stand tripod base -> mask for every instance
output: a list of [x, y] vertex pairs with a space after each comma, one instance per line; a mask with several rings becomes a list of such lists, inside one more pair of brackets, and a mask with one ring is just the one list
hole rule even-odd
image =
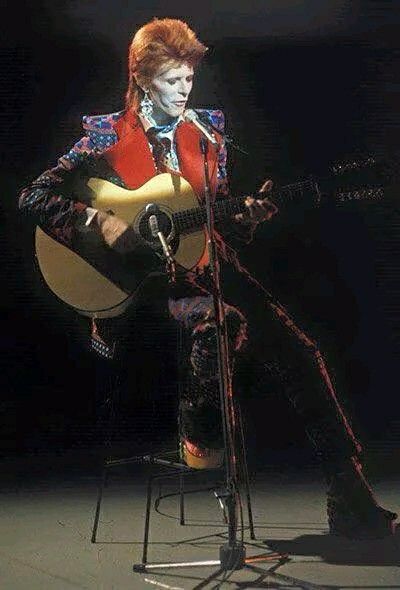
[[245, 563], [245, 548], [242, 544], [238, 543], [231, 544], [227, 543], [227, 544], [220, 546], [220, 565], [222, 569], [227, 570], [235, 570], [242, 569]]
[[239, 570], [246, 566], [250, 566], [254, 564], [265, 562], [276, 561], [281, 565], [289, 560], [289, 554], [273, 552], [265, 554], [245, 558], [245, 547], [240, 544], [231, 545], [225, 544], [220, 547], [220, 560], [214, 560], [175, 562], [143, 563], [133, 565], [133, 571], [137, 573], [143, 573], [158, 569], [166, 569], [198, 567], [207, 566], [205, 567], [217, 566], [223, 571]]

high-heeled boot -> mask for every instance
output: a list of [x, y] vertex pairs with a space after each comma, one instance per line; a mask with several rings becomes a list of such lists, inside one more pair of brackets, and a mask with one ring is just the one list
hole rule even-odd
[[356, 457], [352, 457], [347, 461], [336, 466], [329, 464], [327, 476], [328, 485], [327, 498], [327, 512], [330, 534], [342, 535], [354, 539], [382, 538], [394, 534], [396, 526], [395, 522], [397, 514], [382, 507], [377, 503], [370, 486], [362, 470], [361, 464]]
[[280, 386], [305, 423], [306, 432], [320, 460], [328, 483], [327, 502], [327, 513], [330, 533], [358, 539], [379, 538], [394, 534], [396, 514], [379, 506], [363, 473], [360, 458], [362, 448], [338, 399], [333, 385], [321, 355], [317, 348], [310, 347], [308, 354], [303, 356], [305, 362], [301, 365], [266, 364], [270, 377], [279, 377]]

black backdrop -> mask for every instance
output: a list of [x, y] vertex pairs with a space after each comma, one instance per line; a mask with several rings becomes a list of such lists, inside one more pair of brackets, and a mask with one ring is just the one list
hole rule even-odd
[[[24, 184], [48, 167], [80, 136], [80, 116], [122, 109], [126, 80], [126, 52], [132, 32], [154, 15], [186, 19], [211, 49], [197, 76], [192, 105], [221, 107], [226, 114], [228, 131], [251, 153], [249, 157], [231, 153], [230, 172], [235, 194], [255, 189], [266, 176], [282, 184], [324, 171], [331, 162], [359, 154], [396, 157], [400, 121], [398, 112], [400, 49], [398, 45], [400, 16], [395, 2], [285, 1], [201, 3], [201, 9], [171, 1], [167, 9], [159, 2], [134, 3], [40, 1], [15, 3], [7, 16], [2, 45], [1, 135], [2, 139], [1, 259], [3, 268], [0, 395], [1, 449], [7, 454], [90, 445], [97, 439], [94, 433], [99, 400], [95, 392], [95, 362], [86, 348], [87, 325], [48, 293], [36, 269], [33, 253], [33, 226], [16, 211], [17, 194]], [[254, 243], [241, 255], [320, 342], [364, 438], [389, 447], [397, 441], [399, 404], [396, 372], [399, 356], [399, 219], [396, 186], [390, 186], [384, 202], [334, 210], [328, 209], [285, 216], [259, 229]], [[138, 310], [136, 329], [140, 337], [132, 361], [137, 383], [132, 421], [132, 439], [159, 438], [174, 430], [175, 379], [173, 353], [175, 343], [173, 327], [160, 310]], [[286, 405], [266, 396], [251, 400], [254, 418], [252, 439], [277, 449], [304, 444], [303, 431]]]

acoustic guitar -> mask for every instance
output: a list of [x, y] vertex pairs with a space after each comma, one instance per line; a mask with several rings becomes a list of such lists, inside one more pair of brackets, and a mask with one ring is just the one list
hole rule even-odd
[[[155, 211], [159, 228], [167, 239], [180, 272], [197, 269], [207, 265], [206, 209], [200, 203], [190, 184], [181, 176], [165, 173], [154, 177], [137, 190], [126, 189], [99, 178], [90, 178], [87, 183], [93, 195], [91, 206], [112, 213], [125, 220], [138, 236], [141, 245], [131, 253], [123, 256], [106, 245], [92, 232], [83, 233], [71, 249], [55, 240], [40, 227], [36, 228], [36, 254], [40, 270], [47, 284], [57, 297], [80, 313], [92, 317], [112, 317], [121, 314], [140, 292], [149, 279], [164, 272], [165, 266], [158, 238], [154, 237], [149, 226], [149, 218]], [[289, 204], [301, 204], [306, 194], [314, 207], [323, 203], [323, 186], [312, 177], [303, 181], [285, 186], [267, 196], [280, 207]], [[342, 203], [352, 200], [375, 200], [383, 198], [383, 189], [379, 186], [365, 187], [348, 190], [336, 190], [329, 197], [337, 203]], [[215, 220], [220, 221], [245, 210], [244, 197], [219, 199], [214, 205]], [[369, 165], [370, 160], [362, 166]]]

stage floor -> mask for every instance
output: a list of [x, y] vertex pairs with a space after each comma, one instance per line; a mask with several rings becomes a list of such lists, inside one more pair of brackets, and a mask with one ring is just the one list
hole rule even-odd
[[[272, 551], [289, 552], [290, 560], [276, 568], [276, 563], [260, 563], [255, 567], [233, 572], [220, 586], [222, 576], [212, 577], [219, 568], [213, 567], [153, 571], [141, 574], [132, 572], [132, 566], [141, 559], [148, 466], [132, 466], [128, 469], [115, 470], [105, 490], [96, 544], [91, 544], [91, 533], [96, 502], [98, 480], [94, 473], [93, 464], [86, 470], [59, 470], [60, 459], [47, 457], [45, 467], [42, 460], [36, 459], [42, 469], [32, 469], [32, 456], [29, 465], [21, 461], [14, 473], [18, 477], [6, 480], [1, 493], [1, 551], [1, 590], [53, 590], [88, 589], [117, 590], [151, 588], [175, 589], [216, 588], [272, 588], [379, 589], [400, 588], [400, 531], [392, 539], [356, 542], [328, 535], [325, 513], [325, 491], [320, 470], [314, 465], [295, 470], [290, 465], [274, 466], [257, 472], [250, 483], [257, 541], [250, 540], [246, 517], [244, 535], [248, 557]], [[219, 546], [226, 542], [226, 530], [218, 502], [210, 490], [188, 494], [185, 501], [187, 525], [179, 525], [179, 497], [174, 495], [160, 501], [159, 512], [152, 511], [148, 562], [218, 559]], [[392, 473], [373, 479], [376, 495], [383, 506], [400, 512], [399, 477]], [[177, 492], [177, 485], [163, 484], [163, 493]], [[3, 473], [11, 466], [3, 462]]]

